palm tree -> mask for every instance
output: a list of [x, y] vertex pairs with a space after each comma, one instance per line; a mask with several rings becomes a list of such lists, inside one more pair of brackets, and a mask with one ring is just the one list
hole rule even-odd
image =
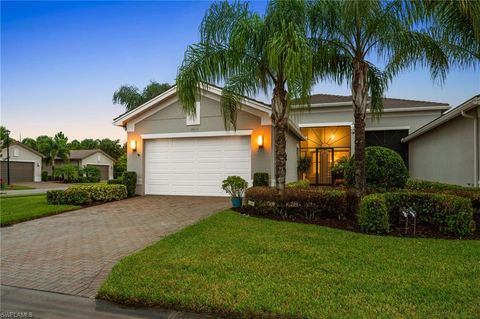
[[167, 83], [160, 83], [152, 81], [143, 89], [142, 93], [136, 86], [125, 85], [121, 86], [118, 90], [114, 92], [113, 99], [113, 103], [117, 104], [121, 104], [125, 106], [127, 112], [139, 106], [155, 97], [169, 89], [171, 86]]
[[37, 137], [37, 145], [38, 149], [41, 153], [45, 155], [47, 165], [52, 165], [52, 176], [54, 176], [55, 170], [55, 161], [58, 157], [64, 161], [68, 161], [70, 152], [67, 144], [68, 139], [62, 132], [58, 132], [53, 138], [45, 136]]
[[[371, 0], [359, 1], [345, 1], [319, 0], [311, 4], [309, 12], [312, 37], [312, 42], [318, 50], [315, 60], [325, 60], [325, 52], [336, 55], [338, 66], [336, 79], [340, 81], [347, 81], [351, 88], [354, 113], [355, 147], [355, 185], [358, 195], [362, 196], [366, 190], [365, 165], [365, 120], [368, 104], [373, 114], [379, 116], [383, 110], [382, 97], [392, 77], [400, 71], [415, 66], [429, 66], [433, 78], [444, 79], [448, 68], [448, 57], [437, 42], [428, 34], [415, 30], [408, 16], [404, 2]], [[381, 69], [374, 64], [378, 61], [385, 64], [385, 70]]]
[[178, 95], [185, 112], [189, 115], [195, 114], [195, 102], [199, 97], [200, 91], [211, 83], [223, 82], [221, 108], [226, 129], [236, 129], [236, 118], [243, 96], [254, 96], [261, 92], [265, 94], [271, 93], [272, 113], [271, 117], [274, 131], [275, 169], [276, 186], [280, 194], [284, 192], [287, 159], [286, 148], [286, 133], [292, 101], [297, 100], [307, 105], [315, 75], [311, 51], [306, 36], [307, 29], [306, 8], [304, 1], [272, 1], [268, 3], [265, 15], [261, 16], [249, 10], [248, 3], [212, 3], [200, 26], [200, 42], [188, 47], [176, 80]]

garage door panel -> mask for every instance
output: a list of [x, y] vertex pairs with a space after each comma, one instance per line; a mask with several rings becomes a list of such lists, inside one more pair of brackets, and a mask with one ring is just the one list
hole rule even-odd
[[[10, 161], [10, 179], [11, 183], [22, 182], [34, 182], [34, 162], [24, 162]], [[7, 162], [2, 160], [1, 165], [0, 177], [5, 181], [7, 180]]]
[[195, 195], [226, 196], [225, 192], [221, 188], [221, 181], [230, 175], [239, 175], [248, 181], [251, 175], [251, 162], [250, 139], [249, 135], [241, 137], [213, 137], [191, 138], [163, 139], [147, 141], [145, 148], [145, 170], [146, 174], [145, 187], [146, 194]]

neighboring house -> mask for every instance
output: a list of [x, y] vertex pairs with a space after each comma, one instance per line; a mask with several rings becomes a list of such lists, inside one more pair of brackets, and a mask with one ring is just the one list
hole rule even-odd
[[[113, 179], [113, 166], [116, 160], [103, 151], [99, 149], [92, 149], [90, 150], [71, 150], [70, 153], [68, 164], [72, 164], [79, 167], [92, 166], [98, 168], [101, 174], [101, 180]], [[55, 159], [55, 167], [59, 167], [67, 163], [60, 159]], [[52, 166], [44, 164], [44, 170], [51, 174], [52, 172]]]
[[440, 117], [419, 128], [402, 140], [409, 145], [409, 161], [410, 175], [415, 178], [469, 186], [480, 186], [480, 124], [480, 95], [477, 95], [458, 106], [445, 113]]
[[[252, 184], [253, 174], [257, 172], [268, 172], [273, 186], [274, 179], [274, 165], [273, 134], [270, 105], [244, 97], [237, 119], [237, 130], [226, 130], [220, 108], [221, 88], [210, 85], [203, 92], [196, 106], [196, 117], [187, 117], [183, 112], [174, 87], [137, 108], [114, 119], [114, 125], [125, 127], [127, 134], [127, 170], [137, 172], [137, 193], [144, 194], [202, 195], [225, 195], [220, 186], [222, 180], [229, 175], [239, 175]], [[353, 150], [353, 113], [351, 97], [331, 95], [312, 95], [311, 108], [293, 114], [287, 137], [287, 182], [297, 180], [297, 160], [299, 156], [311, 156], [312, 166], [306, 177], [314, 184], [332, 184], [331, 167], [339, 158], [352, 156]], [[378, 120], [367, 115], [367, 144], [387, 146], [398, 151], [408, 164], [408, 147], [400, 142], [402, 138], [439, 116], [449, 108], [448, 104], [431, 102], [394, 99], [385, 99], [383, 116]]]
[[[15, 141], [9, 146], [10, 160], [10, 183], [25, 182], [41, 182], [42, 160], [44, 157], [42, 154], [19, 142]], [[3, 148], [1, 155], [1, 172], [0, 176], [5, 183], [7, 180], [7, 148]]]

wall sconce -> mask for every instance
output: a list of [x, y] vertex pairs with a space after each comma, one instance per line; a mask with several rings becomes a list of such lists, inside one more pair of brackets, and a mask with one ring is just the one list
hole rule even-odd
[[136, 152], [137, 148], [137, 145], [136, 140], [131, 140], [130, 143], [130, 147], [133, 152]]
[[263, 148], [264, 138], [263, 140], [263, 135], [258, 135], [257, 139], [257, 143], [259, 147], [259, 148]]

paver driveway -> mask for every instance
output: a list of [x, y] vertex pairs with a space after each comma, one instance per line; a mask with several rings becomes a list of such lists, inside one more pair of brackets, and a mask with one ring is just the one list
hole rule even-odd
[[72, 212], [30, 221], [1, 229], [1, 284], [89, 297], [93, 297], [108, 273], [118, 260], [156, 241], [166, 235], [176, 231], [228, 206], [228, 199], [207, 197], [144, 196], [87, 208]]

